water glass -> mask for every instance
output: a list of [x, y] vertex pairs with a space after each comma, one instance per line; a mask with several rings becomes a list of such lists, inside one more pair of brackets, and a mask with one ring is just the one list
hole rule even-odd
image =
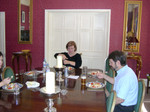
[[82, 70], [82, 74], [85, 74], [86, 76], [87, 72], [87, 68], [88, 70], [87, 66], [83, 66]]
[[20, 93], [20, 87], [19, 89], [18, 85], [15, 84], [14, 90], [14, 94], [17, 95]]

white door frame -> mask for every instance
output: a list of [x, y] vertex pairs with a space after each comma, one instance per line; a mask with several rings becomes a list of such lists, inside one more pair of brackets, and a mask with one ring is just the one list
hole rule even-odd
[[5, 39], [5, 12], [0, 12], [0, 50], [3, 54], [4, 66], [6, 66], [6, 52]]

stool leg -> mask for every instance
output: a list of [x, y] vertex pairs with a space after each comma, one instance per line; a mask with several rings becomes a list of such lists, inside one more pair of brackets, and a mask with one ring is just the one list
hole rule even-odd
[[149, 79], [147, 79], [147, 93], [148, 95], [149, 83]]

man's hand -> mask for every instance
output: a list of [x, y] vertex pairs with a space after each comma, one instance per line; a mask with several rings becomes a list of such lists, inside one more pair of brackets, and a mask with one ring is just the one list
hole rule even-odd
[[102, 79], [102, 77], [103, 79], [105, 74], [101, 72], [98, 71], [96, 74], [98, 78]]

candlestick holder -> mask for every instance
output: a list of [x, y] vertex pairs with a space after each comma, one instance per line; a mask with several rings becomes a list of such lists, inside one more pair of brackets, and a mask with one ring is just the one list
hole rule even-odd
[[47, 106], [44, 110], [44, 112], [56, 112], [56, 108], [52, 106], [54, 105], [53, 99], [48, 99], [46, 100]]
[[60, 68], [55, 66], [54, 68], [55, 70], [58, 74], [58, 76], [56, 80], [57, 81], [61, 82], [65, 80], [63, 79], [62, 78], [62, 74], [64, 70], [65, 67], [64, 66]]

